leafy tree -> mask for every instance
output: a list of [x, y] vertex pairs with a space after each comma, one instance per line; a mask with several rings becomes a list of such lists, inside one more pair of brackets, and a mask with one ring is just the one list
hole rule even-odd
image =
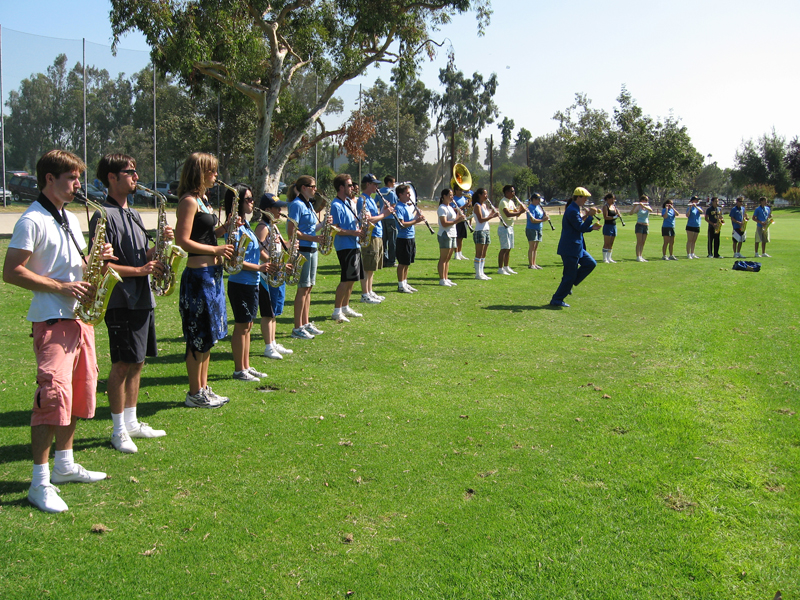
[[695, 193], [701, 195], [718, 195], [722, 194], [726, 185], [729, 181], [730, 177], [729, 173], [719, 168], [715, 161], [704, 166], [694, 179], [692, 188]]
[[772, 201], [777, 196], [776, 189], [771, 184], [750, 184], [743, 187], [743, 195], [749, 200], [756, 203], [761, 196], [766, 197], [768, 201]]
[[[434, 46], [428, 35], [454, 15], [472, 10], [477, 12], [480, 32], [490, 16], [488, 0], [390, 0], [377, 4], [371, 0], [276, 0], [112, 0], [111, 20], [115, 43], [127, 31], [138, 30], [144, 34], [152, 48], [152, 58], [161, 71], [176, 73], [186, 84], [197, 85], [206, 78], [212, 78], [246, 96], [256, 107], [254, 162], [255, 186], [258, 194], [265, 190], [276, 191], [282, 170], [305, 137], [307, 146], [331, 134], [325, 131], [310, 139], [308, 134], [340, 87], [373, 65], [384, 63], [393, 64], [399, 82], [403, 83], [415, 72], [421, 50], [433, 54]], [[320, 93], [310, 105], [292, 104], [289, 92], [298, 74], [312, 70], [320, 75]], [[275, 117], [287, 120], [280, 141], [273, 140]]]
[[512, 137], [515, 124], [513, 120], [505, 117], [498, 127], [501, 132], [501, 141], [499, 149], [499, 153], [501, 160], [508, 160]]
[[529, 150], [530, 168], [533, 173], [537, 175], [539, 181], [536, 191], [544, 195], [547, 200], [563, 195], [563, 190], [560, 185], [558, 167], [564, 159], [564, 141], [558, 134], [549, 134], [534, 139], [530, 144]]
[[527, 150], [532, 136], [531, 132], [524, 128], [521, 127], [514, 141], [514, 148], [511, 159], [514, 163], [523, 166], [528, 166], [528, 159]]
[[576, 102], [564, 112], [557, 112], [554, 118], [560, 122], [559, 133], [565, 143], [564, 161], [560, 165], [562, 185], [567, 188], [574, 182], [595, 183], [610, 189], [623, 187], [631, 183], [635, 184], [639, 195], [643, 194], [646, 186], [675, 187], [688, 175], [694, 175], [702, 166], [702, 156], [695, 150], [685, 127], [681, 127], [676, 119], [671, 116], [662, 122], [646, 116], [623, 85], [612, 119], [605, 111], [591, 109], [589, 100], [582, 94], [576, 95]]
[[791, 187], [783, 194], [783, 198], [791, 204], [796, 206], [800, 204], [800, 187]]
[[796, 183], [800, 183], [800, 137], [796, 137], [788, 144], [786, 153], [785, 162], [787, 169], [788, 169], [792, 179]]
[[787, 162], [787, 151], [785, 139], [779, 136], [773, 130], [771, 135], [763, 135], [757, 142], [751, 139], [743, 142], [741, 148], [736, 152], [733, 176], [734, 183], [740, 187], [750, 184], [764, 184], [773, 186], [779, 196], [791, 186], [792, 179]]

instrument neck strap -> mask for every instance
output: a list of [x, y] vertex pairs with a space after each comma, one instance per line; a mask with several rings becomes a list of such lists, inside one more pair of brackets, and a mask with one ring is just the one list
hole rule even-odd
[[124, 207], [108, 194], [107, 199], [108, 203], [118, 207], [125, 213], [129, 220], [136, 224], [146, 237], [149, 242], [155, 243], [152, 237], [142, 224], [138, 219], [134, 218], [133, 213], [130, 208]]
[[209, 206], [208, 207], [200, 196], [196, 196], [196, 200], [198, 205], [199, 210], [207, 214], [213, 214], [213, 211]]
[[66, 213], [66, 208], [62, 206], [62, 213], [58, 212], [54, 205], [43, 193], [36, 199], [53, 217], [62, 229], [68, 233], [73, 243], [85, 264], [87, 264], [86, 258], [69, 226]]

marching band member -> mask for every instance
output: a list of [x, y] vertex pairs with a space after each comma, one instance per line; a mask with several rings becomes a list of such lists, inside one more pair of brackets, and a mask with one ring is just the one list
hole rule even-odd
[[[454, 256], [456, 260], [469, 260], [462, 253], [464, 239], [467, 237], [467, 227], [466, 222], [462, 222], [456, 225], [456, 234], [457, 244]], [[466, 214], [471, 200], [469, 191], [464, 191], [457, 184], [453, 188], [454, 197], [452, 202]]]
[[218, 161], [213, 155], [197, 152], [187, 158], [182, 168], [177, 193], [179, 200], [174, 240], [188, 253], [187, 263], [181, 278], [179, 304], [183, 333], [186, 343], [185, 359], [189, 384], [184, 404], [189, 407], [218, 408], [227, 403], [229, 398], [218, 395], [208, 386], [208, 372], [211, 348], [228, 333], [227, 312], [223, 282], [223, 260], [233, 258], [234, 246], [230, 244], [217, 245], [217, 238], [227, 233], [224, 225], [217, 226], [217, 220], [204, 194], [216, 182]]
[[[106, 478], [106, 473], [89, 471], [73, 461], [73, 439], [78, 418], [92, 418], [95, 412], [98, 371], [93, 327], [79, 320], [76, 313], [77, 303], [93, 293], [92, 285], [83, 280], [85, 242], [76, 216], [64, 209], [80, 188], [80, 176], [86, 167], [82, 160], [73, 154], [62, 150], [51, 150], [40, 158], [36, 166], [39, 196], [17, 221], [5, 258], [3, 273], [4, 282], [34, 292], [26, 319], [32, 323], [33, 346], [37, 362], [37, 387], [34, 396], [31, 424], [31, 446], [33, 458], [32, 480], [27, 496], [30, 503], [45, 512], [56, 513], [69, 510], [54, 484], [73, 482], [95, 482]], [[100, 250], [100, 260], [115, 260], [111, 245], [106, 243]], [[51, 476], [49, 466], [49, 451], [54, 438], [56, 447], [54, 469]]]
[[518, 206], [515, 198], [516, 192], [513, 185], [504, 185], [503, 190], [504, 197], [498, 204], [498, 210], [504, 215], [504, 219], [508, 226], [504, 226], [501, 222], [498, 226], [498, 236], [500, 244], [500, 249], [498, 255], [498, 268], [497, 273], [506, 275], [511, 274], [518, 274], [509, 267], [510, 256], [510, 252], [514, 247], [514, 224], [517, 218], [526, 212], [525, 206]]
[[384, 187], [379, 190], [384, 199], [391, 207], [391, 212], [383, 221], [383, 237], [384, 253], [383, 266], [388, 267], [396, 267], [396, 261], [397, 222], [393, 215], [394, 207], [397, 202], [397, 197], [395, 193], [395, 178], [390, 175], [384, 176]]
[[[662, 216], [663, 220], [662, 227], [662, 235], [663, 239], [662, 250], [662, 260], [678, 260], [674, 255], [675, 225], [675, 220], [677, 213], [671, 200], [665, 200], [662, 206]], [[667, 249], [669, 252], [669, 256], [667, 256]]]
[[377, 295], [373, 290], [373, 280], [375, 271], [382, 269], [385, 255], [384, 250], [384, 236], [387, 232], [383, 226], [391, 215], [391, 206], [382, 202], [380, 211], [376, 202], [372, 197], [381, 183], [373, 174], [369, 173], [362, 178], [362, 192], [357, 201], [357, 215], [361, 215], [365, 206], [368, 214], [366, 218], [367, 223], [361, 223], [362, 228], [371, 223], [375, 225], [368, 246], [361, 247], [361, 254], [364, 276], [361, 282], [362, 291], [361, 303], [377, 304], [385, 300], [384, 296]]
[[415, 261], [416, 247], [414, 226], [424, 221], [424, 217], [421, 213], [417, 214], [411, 199], [411, 188], [405, 184], [401, 184], [395, 189], [398, 200], [395, 211], [395, 215], [399, 225], [396, 254], [398, 263], [397, 269], [398, 293], [412, 293], [418, 290], [410, 286], [407, 282], [409, 266]]
[[335, 294], [335, 304], [332, 318], [336, 323], [349, 322], [348, 317], [362, 317], [363, 315], [354, 310], [349, 306], [349, 302], [355, 282], [364, 279], [364, 274], [358, 240], [364, 232], [363, 225], [359, 223], [356, 211], [351, 203], [350, 194], [353, 187], [351, 176], [347, 174], [340, 174], [335, 177], [333, 183], [336, 194], [331, 207], [332, 222], [337, 231], [334, 241], [334, 245], [340, 265], [341, 272], [340, 281]]
[[642, 257], [644, 247], [649, 231], [649, 215], [655, 212], [650, 206], [648, 196], [642, 195], [637, 203], [633, 203], [630, 214], [637, 214], [637, 222], [635, 226], [635, 232], [637, 240], [636, 247], [636, 262], [649, 262]]
[[[135, 159], [123, 154], [108, 154], [101, 159], [97, 168], [97, 177], [108, 190], [105, 208], [107, 219], [105, 230], [106, 241], [111, 244], [118, 259], [113, 267], [123, 279], [112, 292], [104, 318], [108, 331], [110, 356], [112, 365], [107, 384], [107, 391], [113, 426], [111, 441], [114, 448], [123, 453], [134, 453], [139, 450], [131, 438], [152, 438], [166, 436], [165, 430], [155, 430], [145, 423], [138, 422], [136, 414], [142, 368], [146, 357], [158, 356], [154, 322], [155, 301], [150, 286], [150, 273], [164, 272], [163, 266], [154, 259], [156, 247], [148, 248], [148, 235], [138, 212], [127, 205], [128, 194], [135, 193], [138, 180]], [[89, 225], [89, 236], [93, 243], [100, 211], [94, 213]], [[171, 226], [162, 233], [167, 240], [174, 238]]]
[[612, 258], [613, 246], [617, 232], [616, 225], [616, 221], [619, 216], [619, 213], [615, 203], [616, 199], [613, 193], [608, 193], [604, 198], [604, 203], [602, 209], [604, 219], [603, 230], [604, 241], [603, 246], [603, 263], [617, 263]]
[[[285, 282], [277, 287], [270, 286], [264, 278], [260, 276], [260, 285], [258, 298], [261, 320], [260, 327], [265, 346], [263, 356], [272, 359], [280, 360], [285, 355], [292, 355], [293, 351], [276, 342], [276, 318], [282, 314], [284, 306], [286, 286]], [[259, 204], [262, 211], [262, 219], [256, 227], [255, 232], [256, 238], [269, 247], [273, 245], [279, 253], [283, 250], [279, 232], [276, 239], [272, 239], [271, 230], [265, 216], [267, 212], [271, 215], [273, 221], [277, 222], [281, 215], [280, 209], [288, 207], [287, 203], [276, 199], [273, 193], [264, 193]], [[274, 265], [270, 265], [271, 270]]]
[[687, 237], [686, 250], [688, 259], [695, 259], [699, 258], [695, 253], [696, 242], [700, 232], [700, 224], [703, 211], [698, 207], [699, 198], [693, 195], [686, 210], [687, 223], [686, 227]]
[[449, 279], [449, 263], [456, 247], [456, 226], [465, 220], [463, 213], [459, 214], [451, 205], [453, 198], [452, 189], [444, 188], [441, 193], [437, 214], [439, 225], [437, 238], [439, 243], [440, 255], [438, 263], [439, 285], [451, 287], [458, 285]]
[[[769, 222], [771, 218], [771, 209], [768, 204], [767, 198], [763, 196], [759, 198], [759, 207], [756, 208], [753, 216], [757, 223], [755, 239], [755, 257], [771, 257], [765, 252], [766, 244], [770, 241], [769, 230]], [[761, 244], [761, 254], [759, 254], [758, 249], [759, 241]]]
[[249, 238], [251, 243], [247, 246], [241, 270], [237, 273], [228, 275], [228, 296], [234, 317], [234, 328], [231, 340], [231, 345], [234, 363], [233, 380], [253, 382], [268, 376], [259, 371], [249, 365], [250, 343], [252, 326], [258, 312], [259, 300], [259, 281], [261, 273], [266, 273], [269, 267], [268, 258], [261, 248], [257, 237], [246, 222], [247, 216], [253, 213], [254, 199], [250, 185], [234, 184], [238, 194], [238, 213], [233, 215], [234, 193], [230, 190], [226, 190], [224, 205], [227, 219], [241, 219], [242, 223], [236, 231], [236, 239], [226, 241], [234, 246], [244, 237]]
[[543, 222], [551, 220], [541, 205], [541, 197], [538, 193], [534, 193], [530, 198], [527, 211], [526, 224], [526, 237], [529, 243], [528, 256], [528, 269], [543, 269], [537, 263], [538, 246], [542, 239]]
[[489, 220], [498, 217], [499, 213], [494, 209], [490, 209], [484, 205], [484, 201], [488, 198], [488, 192], [483, 188], [478, 188], [474, 193], [472, 198], [473, 206], [473, 212], [476, 222], [473, 233], [473, 238], [475, 245], [475, 256], [474, 261], [475, 279], [484, 280], [492, 280], [484, 272], [486, 252], [490, 243], [490, 231]]
[[[317, 234], [317, 230], [322, 227], [317, 218], [311, 203], [317, 188], [314, 178], [306, 175], [299, 177], [293, 188], [293, 192], [286, 196], [289, 201], [288, 217], [298, 224], [298, 230], [297, 238], [300, 242], [300, 252], [306, 259], [301, 271], [301, 276], [297, 288], [294, 303], [294, 326], [291, 337], [299, 339], [312, 339], [316, 336], [325, 333], [310, 322], [310, 304], [311, 290], [315, 284], [318, 261], [317, 243], [323, 240]], [[287, 235], [291, 239], [295, 228], [294, 223], [290, 220], [287, 224]]]
[[561, 307], [570, 307], [564, 300], [566, 296], [572, 293], [572, 288], [580, 284], [592, 271], [597, 263], [585, 249], [584, 233], [602, 228], [599, 224], [593, 224], [593, 217], [597, 210], [592, 207], [588, 210], [585, 217], [581, 218], [581, 209], [591, 194], [584, 187], [579, 187], [574, 190], [572, 199], [565, 210], [562, 222], [562, 230], [557, 252], [561, 256], [563, 263], [563, 273], [561, 282], [550, 302], [550, 306]]
[[719, 210], [717, 197], [712, 197], [710, 206], [706, 209], [705, 220], [708, 224], [708, 258], [725, 258], [719, 254], [721, 234], [720, 235], [721, 227], [724, 222], [721, 211]]
[[744, 202], [744, 198], [740, 196], [736, 198], [735, 206], [731, 208], [729, 215], [731, 219], [733, 230], [732, 234], [734, 258], [745, 258], [741, 253], [742, 244], [746, 239], [746, 232], [743, 228], [745, 223], [748, 219]]

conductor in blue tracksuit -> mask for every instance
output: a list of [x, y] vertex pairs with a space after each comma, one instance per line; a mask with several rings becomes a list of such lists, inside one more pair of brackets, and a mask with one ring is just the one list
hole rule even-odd
[[587, 232], [601, 229], [600, 224], [593, 224], [593, 216], [596, 212], [595, 208], [590, 208], [586, 216], [581, 218], [581, 208], [591, 195], [584, 187], [578, 187], [574, 190], [572, 199], [565, 211], [562, 221], [562, 230], [557, 252], [562, 257], [563, 267], [563, 274], [561, 283], [550, 301], [550, 306], [557, 307], [570, 307], [564, 300], [571, 292], [573, 286], [580, 284], [592, 271], [597, 263], [586, 250], [583, 234]]

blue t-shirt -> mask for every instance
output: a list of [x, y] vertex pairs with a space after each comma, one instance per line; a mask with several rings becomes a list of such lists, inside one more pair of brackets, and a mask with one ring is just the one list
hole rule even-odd
[[[378, 216], [381, 212], [378, 208], [375, 200], [374, 200], [369, 196], [365, 194], [361, 194], [358, 199], [357, 204], [357, 209], [359, 216], [363, 210], [364, 202], [366, 201], [367, 210], [371, 216]], [[372, 236], [374, 238], [382, 238], [382, 221], [375, 222]]]
[[[731, 210], [729, 214], [731, 218], [733, 228], [739, 230], [742, 226], [741, 222], [743, 221], [744, 207], [740, 207], [734, 206]], [[733, 222], [734, 219], [740, 222], [740, 224], [734, 223]]]
[[686, 215], [688, 219], [687, 223], [687, 227], [692, 227], [699, 228], [701, 223], [701, 218], [704, 212], [696, 206], [690, 206], [687, 211]]
[[[298, 197], [290, 203], [288, 209], [288, 216], [299, 224], [299, 232], [308, 235], [316, 235], [317, 218], [313, 208], [299, 197]], [[317, 243], [303, 240], [299, 240], [299, 245], [301, 250], [306, 249], [317, 248]], [[288, 222], [287, 224], [287, 238], [288, 236]]]
[[544, 211], [540, 205], [529, 205], [526, 211], [527, 218], [526, 223], [526, 229], [541, 231], [543, 223], [541, 222], [533, 222], [531, 217], [538, 219], [543, 219], [545, 214]]
[[662, 228], [674, 228], [675, 221], [676, 215], [676, 211], [671, 208], [663, 208], [662, 213], [663, 221]]
[[[255, 264], [259, 264], [260, 260], [260, 247], [257, 238], [254, 233], [250, 228], [243, 225], [238, 228], [235, 234], [236, 240], [231, 244], [238, 245], [238, 240], [245, 236], [251, 238], [251, 243], [246, 250], [244, 258], [244, 262]], [[242, 269], [241, 271], [228, 277], [229, 282], [250, 285], [258, 285], [259, 272]]]
[[[357, 218], [352, 209], [346, 205], [341, 199], [337, 197], [332, 202], [331, 213], [333, 225], [343, 230], [355, 230], [359, 229]], [[335, 235], [334, 240], [334, 249], [337, 251], [347, 249], [353, 249], [358, 248], [357, 238], [354, 236]]]
[[[382, 187], [379, 191], [386, 201], [388, 203], [393, 207], [395, 207], [397, 203], [397, 197], [394, 191], [395, 188]], [[389, 215], [383, 220], [394, 219], [394, 215]], [[376, 201], [376, 205], [380, 202], [381, 210], [383, 209], [382, 202], [378, 200]], [[377, 235], [374, 237], [382, 237]], [[378, 224], [376, 224], [377, 229]]]
[[[416, 214], [413, 204], [405, 204], [398, 202], [396, 206], [396, 213], [399, 221], [407, 222], [415, 220]], [[412, 225], [406, 228], [398, 225], [398, 239], [411, 239], [415, 238], [415, 226]]]
[[463, 208], [466, 203], [467, 203], [467, 199], [465, 197], [461, 196], [454, 196], [454, 201], [457, 205], [459, 208]]
[[[754, 214], [754, 218], [757, 222], [760, 221], [766, 223], [769, 219], [771, 212], [771, 208], [767, 206], [763, 207], [760, 206], [755, 209]], [[758, 226], [762, 226], [760, 223]]]

